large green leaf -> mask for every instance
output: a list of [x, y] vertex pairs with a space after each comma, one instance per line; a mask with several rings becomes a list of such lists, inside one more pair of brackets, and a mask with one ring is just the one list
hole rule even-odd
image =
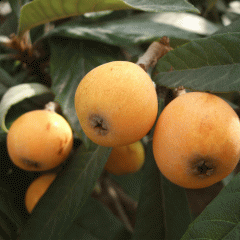
[[239, 34], [240, 30], [240, 19], [235, 21], [229, 25], [227, 25], [227, 26], [220, 29], [216, 32], [214, 33], [217, 34], [229, 33], [238, 32]]
[[76, 224], [73, 224], [67, 233], [65, 234], [64, 239], [65, 240], [83, 239], [90, 240], [100, 240], [100, 239], [94, 236], [85, 229], [82, 227]]
[[110, 174], [111, 178], [113, 178], [124, 190], [124, 191], [136, 201], [138, 201], [142, 184], [142, 179], [144, 175], [144, 173], [143, 169], [140, 169], [138, 172], [130, 174], [120, 176], [116, 176], [112, 174]]
[[192, 39], [198, 38], [198, 35], [171, 25], [158, 20], [162, 15], [161, 13], [144, 13], [134, 16], [130, 16], [123, 19], [116, 19], [109, 21], [100, 22], [97, 24], [87, 23], [83, 23], [78, 21], [74, 21], [69, 23], [64, 24], [58, 27], [47, 33], [44, 37], [58, 36], [74, 38], [80, 38], [93, 40], [102, 42], [108, 44], [120, 46], [126, 46], [140, 44], [146, 42], [150, 42], [159, 38], [166, 35], [171, 39], [171, 43], [181, 40], [186, 42]]
[[161, 187], [161, 178], [159, 170], [156, 165], [152, 151], [152, 145], [150, 142], [147, 146], [146, 158], [144, 168], [144, 175], [142, 180], [142, 184], [139, 202], [138, 204], [136, 221], [133, 236], [133, 240], [159, 239], [165, 239], [165, 221], [163, 209], [163, 197]]
[[181, 240], [199, 239], [203, 238], [210, 239], [239, 239], [240, 215], [240, 210], [239, 206], [240, 198], [240, 174], [238, 174], [219, 194], [192, 223], [184, 235]]
[[177, 12], [186, 11], [190, 11], [199, 13], [199, 10], [185, 0], [167, 0], [169, 1], [161, 0], [150, 0], [146, 1], [142, 0], [125, 0], [123, 1], [135, 8], [142, 9], [140, 10], [147, 11], [152, 11], [156, 12], [159, 11]]
[[221, 92], [240, 91], [240, 64], [230, 64], [232, 65], [204, 67], [197, 69], [185, 70], [176, 71], [168, 73], [160, 73], [155, 80], [157, 84], [162, 85], [173, 88], [180, 86], [184, 86], [186, 88], [194, 90], [203, 91]]
[[[79, 232], [87, 232], [99, 239], [111, 240], [113, 239], [124, 231], [124, 226], [108, 208], [98, 201], [90, 197], [84, 205], [78, 216], [74, 222], [73, 226], [68, 231], [65, 236], [66, 236], [71, 232], [72, 232], [74, 228], [77, 229], [76, 225], [79, 229], [75, 232], [81, 233]], [[80, 237], [76, 235], [76, 239], [80, 239]], [[127, 232], [126, 229], [125, 232]]]
[[43, 85], [38, 83], [27, 83], [23, 84], [20, 84], [10, 88], [5, 93], [1, 100], [0, 105], [0, 122], [2, 129], [6, 132], [8, 132], [8, 128], [7, 130], [5, 123], [5, 118], [11, 106], [16, 105], [14, 104], [18, 103], [27, 98], [47, 93], [51, 93], [50, 89]]
[[216, 35], [203, 39], [194, 40], [170, 52], [160, 59], [157, 65], [157, 71], [160, 72], [155, 79], [156, 83], [165, 86], [174, 88], [182, 85], [186, 88], [203, 91], [208, 90], [221, 92], [228, 91], [240, 91], [240, 57], [239, 53], [240, 37], [240, 33], [229, 33], [227, 34], [222, 34]]
[[[146, 151], [145, 162], [143, 168], [143, 172], [142, 183], [137, 212], [136, 221], [132, 240], [160, 239], [165, 239], [166, 231], [164, 209], [164, 197], [162, 191], [161, 184], [162, 184], [160, 171], [159, 170], [154, 159], [152, 148], [152, 143], [153, 142], [149, 141], [146, 147]], [[159, 113], [161, 112], [164, 106], [164, 102], [163, 99], [159, 99]], [[153, 132], [153, 128], [149, 137], [152, 138]]]
[[61, 106], [64, 114], [70, 123], [74, 131], [80, 136], [81, 136], [82, 140], [86, 141], [85, 136], [81, 130], [79, 122], [76, 113], [74, 103], [74, 98], [77, 87], [82, 79], [89, 71], [98, 66], [104, 63], [115, 60], [118, 55], [114, 49], [105, 45], [89, 42], [82, 41], [71, 39], [64, 39], [50, 39], [51, 54], [50, 71], [51, 71], [52, 83], [51, 89], [55, 94], [56, 98], [55, 99]]
[[18, 18], [17, 18], [16, 14], [15, 14], [12, 12], [3, 23], [3, 24], [0, 25], [0, 35], [3, 35], [8, 36], [12, 34], [13, 33], [17, 33], [18, 22]]
[[0, 223], [1, 221], [0, 227], [2, 227], [5, 232], [10, 236], [16, 238], [17, 233], [17, 229], [22, 225], [21, 220], [19, 216], [18, 217], [18, 212], [14, 209], [12, 200], [11, 193], [5, 188], [1, 186], [0, 189], [1, 198], [0, 199]]
[[81, 147], [71, 160], [71, 162], [66, 172], [57, 177], [44, 196], [40, 200], [27, 223], [24, 227], [21, 235], [19, 239], [22, 240], [32, 239], [36, 240], [41, 239], [65, 239], [64, 236], [79, 213], [85, 202], [88, 198], [94, 186], [102, 171], [112, 148], [100, 147], [100, 146], [93, 152], [87, 152]]
[[164, 200], [164, 205], [166, 220], [166, 239], [180, 239], [180, 238], [185, 232], [188, 228], [188, 226], [192, 221], [190, 211], [188, 204], [188, 202], [184, 188], [178, 186], [172, 183], [163, 176], [162, 177], [162, 184]]
[[155, 163], [152, 151], [152, 145], [150, 142], [147, 146], [146, 159], [144, 167], [144, 175], [142, 180], [142, 184], [139, 202], [138, 204], [136, 221], [133, 238], [134, 240], [157, 239], [165, 239], [165, 222], [163, 208], [163, 197], [161, 187], [161, 178], [160, 173]]
[[92, 1], [86, 0], [36, 0], [23, 6], [21, 11], [19, 29], [19, 36], [21, 36], [28, 30], [41, 24], [60, 19], [74, 16], [81, 15], [87, 12], [91, 12], [107, 10], [130, 9], [128, 8], [132, 8], [121, 0], [103, 0], [99, 1], [93, 0]]
[[91, 0], [92, 1], [86, 0], [62, 0], [64, 1], [56, 0], [36, 0], [23, 6], [20, 17], [19, 32], [19, 36], [21, 36], [28, 30], [39, 25], [55, 20], [79, 15], [89, 12], [94, 12], [108, 10], [112, 10], [129, 9], [133, 8], [145, 11], [150, 11], [154, 12], [159, 11], [191, 11], [198, 12], [198, 10], [186, 1], [182, 0], [173, 0], [169, 1], [161, 0], [150, 0], [146, 1], [138, 0]]

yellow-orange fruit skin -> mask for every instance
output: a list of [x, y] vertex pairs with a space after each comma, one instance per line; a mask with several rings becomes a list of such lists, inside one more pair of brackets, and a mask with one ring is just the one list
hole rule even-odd
[[45, 110], [34, 110], [36, 111], [31, 111], [24, 114], [14, 121], [9, 130], [7, 137], [7, 147], [10, 158], [15, 165], [24, 170], [31, 171], [43, 171], [51, 169], [61, 164], [68, 157], [73, 145], [73, 136], [71, 128], [67, 121], [60, 115], [54, 112]]
[[109, 157], [105, 166], [105, 170], [115, 175], [122, 175], [130, 173], [134, 173], [138, 171], [142, 166], [144, 164], [145, 156], [145, 151], [141, 141], [125, 146], [115, 147], [112, 148], [112, 151]]
[[[80, 83], [76, 91], [75, 98], [75, 107], [78, 118], [82, 128], [86, 135], [94, 142], [99, 145], [110, 147], [121, 146], [125, 146], [138, 141], [147, 134], [152, 127], [157, 117], [158, 103], [156, 91], [153, 82], [147, 73], [140, 67], [133, 63], [125, 61], [114, 61], [98, 66], [87, 74]], [[99, 128], [100, 123], [103, 128]]]
[[176, 98], [165, 107], [158, 120], [154, 131], [153, 142], [153, 151], [156, 162], [162, 174], [172, 182], [182, 187], [195, 189], [208, 187], [221, 180], [231, 173], [234, 169], [238, 162], [240, 157], [240, 127], [239, 118], [235, 112], [228, 103], [213, 94], [197, 92], [187, 93]]
[[52, 183], [55, 179], [57, 175], [56, 173], [47, 173], [49, 174], [44, 174], [33, 181], [28, 188], [25, 195], [25, 205], [28, 212], [28, 213], [32, 213], [32, 211], [36, 205]]

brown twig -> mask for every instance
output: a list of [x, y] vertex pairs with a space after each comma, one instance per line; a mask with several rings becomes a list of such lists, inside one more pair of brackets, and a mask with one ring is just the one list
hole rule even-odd
[[159, 42], [156, 42], [156, 41], [152, 43], [144, 54], [144, 55], [139, 58], [136, 64], [143, 68], [147, 72], [150, 67], [154, 67], [157, 63], [157, 61], [167, 53], [172, 50], [169, 43], [170, 42], [168, 37], [165, 36], [161, 38]]
[[137, 206], [137, 202], [127, 195], [120, 185], [117, 184], [110, 176], [105, 170], [100, 178], [99, 177], [98, 184], [98, 188], [95, 188], [91, 196], [95, 198], [101, 202], [109, 208], [124, 224], [129, 231], [132, 232], [135, 224], [135, 219]]
[[130, 222], [129, 217], [128, 217], [120, 200], [120, 197], [115, 188], [113, 187], [109, 178], [107, 178], [106, 177], [105, 182], [109, 196], [111, 196], [112, 199], [116, 209], [119, 217], [126, 227], [130, 232], [133, 232], [133, 228]]

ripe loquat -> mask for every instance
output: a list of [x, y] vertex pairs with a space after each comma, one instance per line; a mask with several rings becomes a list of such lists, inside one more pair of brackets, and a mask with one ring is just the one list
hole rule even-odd
[[25, 197], [25, 205], [28, 212], [31, 213], [34, 208], [39, 201], [52, 183], [55, 179], [57, 175], [56, 173], [47, 173], [49, 174], [44, 174], [37, 178], [31, 183], [26, 192]]
[[172, 182], [182, 187], [195, 189], [207, 187], [215, 183], [220, 181], [227, 176], [233, 171], [239, 160], [240, 156], [240, 125], [239, 118], [235, 112], [228, 103], [215, 95], [202, 92], [194, 92], [184, 94], [176, 98], [167, 105], [161, 114], [158, 120], [154, 131], [153, 142], [153, 151], [156, 162], [162, 174]]
[[139, 66], [133, 63], [125, 61], [114, 61], [99, 66], [89, 72], [81, 81], [76, 91], [75, 98], [75, 109], [82, 128], [85, 133], [91, 140], [97, 144], [108, 147], [123, 146], [136, 142], [146, 135], [152, 127], [157, 117], [158, 103], [156, 91], [153, 82], [147, 73]]
[[36, 111], [31, 111], [24, 114], [14, 121], [9, 130], [7, 137], [7, 147], [10, 158], [15, 165], [22, 169], [30, 171], [43, 171], [51, 169], [61, 164], [68, 157], [73, 145], [73, 136], [71, 128], [67, 121], [60, 115], [52, 111], [42, 110], [34, 110]]
[[137, 172], [141, 168], [144, 163], [145, 157], [145, 153], [143, 145], [141, 142], [142, 141], [138, 141], [134, 143], [126, 146], [114, 147], [113, 146], [112, 151], [109, 157], [105, 166], [105, 170], [115, 175], [120, 175]]

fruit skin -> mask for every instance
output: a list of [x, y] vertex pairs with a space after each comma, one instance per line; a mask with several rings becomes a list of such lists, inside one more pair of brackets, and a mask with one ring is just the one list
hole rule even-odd
[[133, 63], [125, 61], [114, 61], [98, 66], [87, 74], [80, 83], [76, 91], [75, 98], [75, 109], [82, 128], [86, 135], [96, 144], [108, 147], [125, 146], [138, 141], [147, 134], [152, 127], [156, 119], [158, 110], [158, 103], [156, 91], [153, 82], [147, 73], [140, 67]]
[[125, 174], [137, 172], [141, 168], [144, 163], [145, 157], [145, 153], [143, 145], [141, 142], [142, 141], [138, 141], [134, 143], [126, 146], [114, 147], [113, 146], [112, 151], [109, 157], [105, 166], [105, 170], [115, 175], [123, 175]]
[[172, 182], [180, 186], [187, 188], [205, 188], [223, 179], [233, 171], [239, 160], [240, 156], [240, 127], [239, 118], [229, 104], [220, 98], [212, 94], [201, 92], [192, 92], [179, 96], [167, 105], [161, 114], [156, 124], [153, 139], [153, 151], [156, 162], [162, 174]]
[[26, 192], [25, 197], [25, 205], [28, 212], [31, 213], [34, 208], [44, 194], [55, 179], [57, 175], [56, 173], [47, 173], [49, 174], [44, 174], [37, 178], [31, 183]]
[[15, 165], [22, 169], [30, 171], [43, 171], [51, 169], [59, 165], [68, 157], [73, 145], [73, 136], [71, 128], [67, 121], [60, 115], [54, 112], [45, 110], [34, 110], [36, 111], [31, 111], [24, 114], [14, 121], [9, 130], [7, 137], [7, 147], [10, 158]]

